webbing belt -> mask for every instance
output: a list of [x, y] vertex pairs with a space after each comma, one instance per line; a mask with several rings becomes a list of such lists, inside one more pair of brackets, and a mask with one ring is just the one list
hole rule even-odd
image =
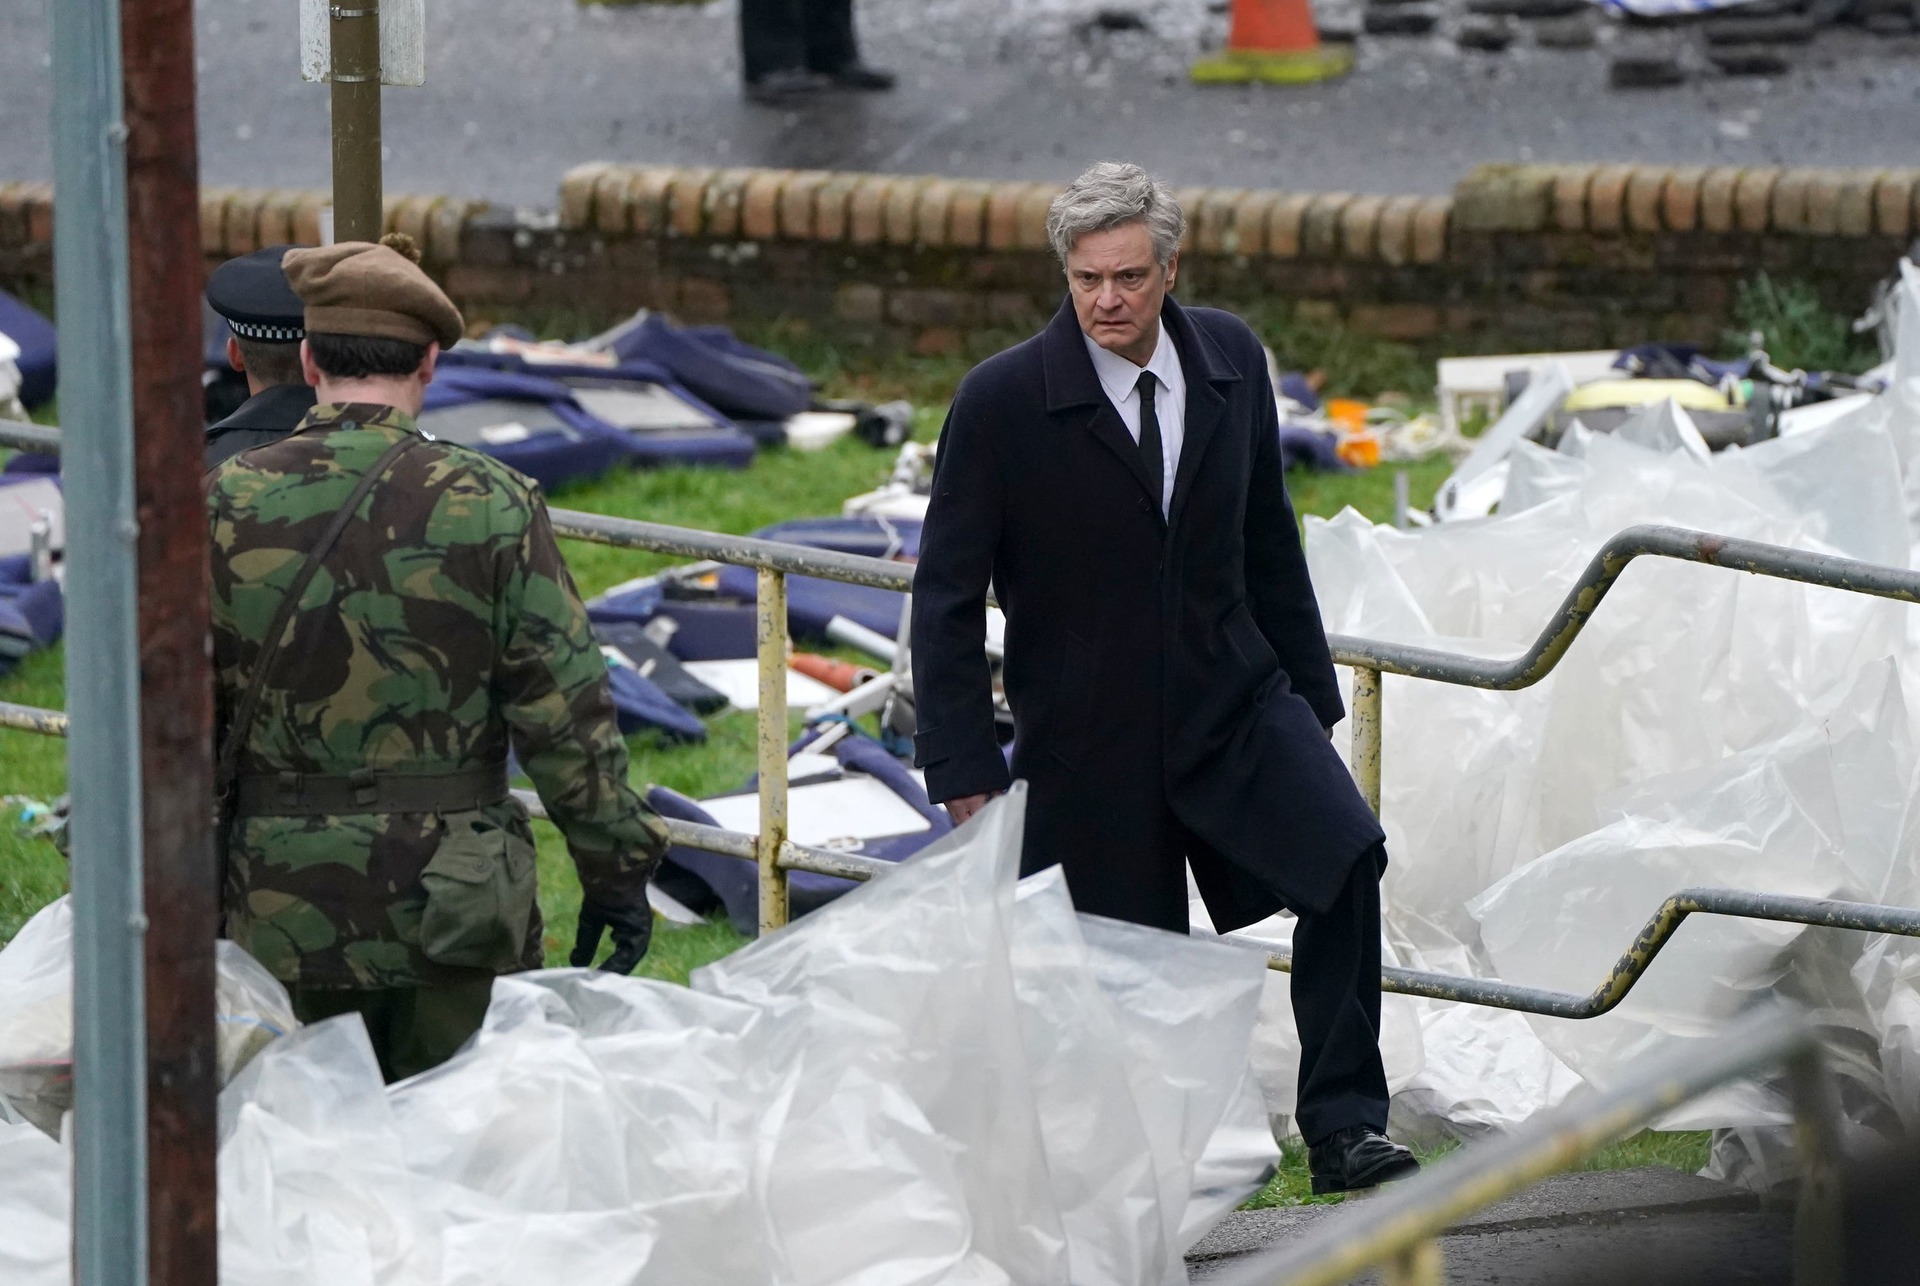
[[343, 775], [292, 773], [239, 775], [234, 808], [236, 816], [304, 816], [330, 814], [452, 812], [483, 808], [509, 797], [507, 765], [503, 762], [479, 768], [440, 774], [375, 773], [367, 770]]

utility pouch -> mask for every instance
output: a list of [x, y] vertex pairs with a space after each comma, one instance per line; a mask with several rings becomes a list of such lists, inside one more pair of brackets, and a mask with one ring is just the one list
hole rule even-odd
[[538, 888], [534, 845], [508, 827], [496, 823], [484, 809], [442, 814], [446, 831], [421, 876], [427, 900], [420, 926], [420, 946], [427, 959], [442, 965], [505, 971], [521, 964]]

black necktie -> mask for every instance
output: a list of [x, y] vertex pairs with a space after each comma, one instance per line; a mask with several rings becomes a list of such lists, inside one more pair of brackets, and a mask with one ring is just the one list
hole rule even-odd
[[1152, 491], [1157, 509], [1161, 506], [1164, 495], [1164, 454], [1159, 423], [1155, 409], [1155, 391], [1156, 377], [1150, 372], [1143, 371], [1136, 385], [1141, 402], [1139, 445], [1148, 474], [1152, 481]]

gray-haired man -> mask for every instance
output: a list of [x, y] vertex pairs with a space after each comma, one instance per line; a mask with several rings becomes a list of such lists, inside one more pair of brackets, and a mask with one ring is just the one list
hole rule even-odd
[[[1069, 297], [1045, 332], [981, 364], [961, 383], [943, 432], [914, 589], [913, 648], [920, 759], [931, 795], [962, 821], [1017, 776], [1029, 781], [1025, 870], [1061, 864], [1079, 910], [1185, 932], [1189, 865], [1217, 928], [1230, 931], [1288, 907], [1295, 912], [1293, 1000], [1303, 1048], [1297, 1120], [1308, 1143], [1316, 1193], [1367, 1188], [1417, 1169], [1410, 1152], [1384, 1137], [1388, 1096], [1378, 1048], [1380, 942], [1378, 881], [1386, 859], [1382, 832], [1327, 739], [1344, 710], [1284, 482], [1275, 403], [1260, 342], [1237, 317], [1172, 301], [1185, 218], [1164, 185], [1134, 166], [1105, 163], [1088, 171], [1053, 202], [1048, 230], [1067, 277]], [[990, 584], [1007, 615], [1004, 682], [1016, 724], [1011, 770], [996, 739], [984, 638], [984, 600]]]

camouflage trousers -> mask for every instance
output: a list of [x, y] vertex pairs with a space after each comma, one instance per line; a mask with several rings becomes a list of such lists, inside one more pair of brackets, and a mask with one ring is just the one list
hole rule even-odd
[[489, 1002], [492, 980], [489, 975], [448, 983], [388, 989], [291, 988], [295, 1013], [303, 1024], [355, 1012], [362, 1015], [385, 1081], [393, 1083], [447, 1062], [480, 1026]]

